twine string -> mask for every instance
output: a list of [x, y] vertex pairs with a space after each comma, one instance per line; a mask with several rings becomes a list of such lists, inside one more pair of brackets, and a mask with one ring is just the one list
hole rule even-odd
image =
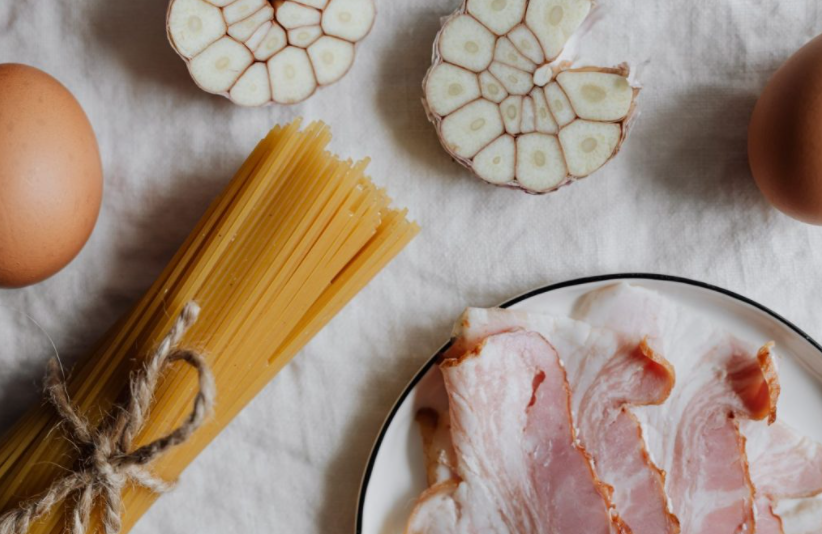
[[[93, 510], [98, 501], [102, 506], [102, 524], [106, 534], [117, 534], [121, 531], [122, 491], [127, 484], [142, 486], [156, 493], [168, 493], [176, 484], [157, 477], [147, 466], [172, 448], [187, 441], [212, 412], [216, 391], [213, 377], [202, 355], [195, 352], [175, 348], [185, 333], [195, 322], [199, 313], [198, 305], [192, 301], [186, 305], [168, 333], [142, 367], [131, 376], [128, 401], [108, 423], [95, 430], [86, 417], [79, 413], [69, 398], [65, 381], [57, 358], [49, 361], [43, 393], [57, 411], [68, 437], [82, 452], [74, 471], [58, 479], [41, 495], [0, 516], [0, 534], [26, 534], [32, 523], [45, 516], [60, 503], [66, 501], [70, 509], [68, 516], [68, 530], [73, 534], [84, 534], [88, 531]], [[199, 387], [191, 413], [184, 423], [165, 436], [133, 450], [134, 439], [144, 427], [158, 382], [167, 368], [177, 362], [183, 362], [196, 369], [199, 377]]]

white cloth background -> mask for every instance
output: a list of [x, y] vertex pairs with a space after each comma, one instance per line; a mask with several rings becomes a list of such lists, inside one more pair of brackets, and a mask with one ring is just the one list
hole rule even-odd
[[4, 430], [39, 396], [36, 387], [50, 353], [45, 338], [22, 313], [33, 316], [52, 337], [65, 361], [76, 361], [152, 281], [259, 138], [274, 124], [300, 115], [332, 124], [335, 151], [349, 157], [372, 156], [371, 174], [423, 225], [423, 234], [304, 350], [185, 473], [178, 491], [162, 498], [137, 526], [136, 533], [237, 532], [344, 533], [353, 529], [357, 492], [367, 456], [384, 416], [412, 374], [447, 338], [453, 318], [467, 305], [489, 306], [531, 288], [576, 277], [624, 271], [650, 271], [691, 277], [738, 291], [778, 311], [818, 338], [822, 337], [822, 230], [797, 223], [771, 208], [756, 189], [746, 163], [746, 128], [756, 97], [773, 71], [795, 50], [822, 30], [822, 8], [817, 0], [603, 0], [596, 24], [579, 44], [583, 62], [608, 65], [626, 61], [642, 65], [641, 115], [620, 157], [596, 175], [550, 196], [537, 197], [484, 185], [446, 157], [420, 106], [421, 87], [440, 17], [456, 9], [460, 0], [378, 0], [379, 16], [372, 34], [360, 45], [355, 66], [343, 80], [296, 107], [240, 108], [198, 89], [167, 42], [164, 28], [167, 0], [0, 1], [0, 62], [23, 62], [45, 69], [69, 87], [86, 109], [100, 142], [106, 178], [103, 211], [91, 240], [76, 261], [52, 279], [24, 290], [0, 291], [0, 430]]

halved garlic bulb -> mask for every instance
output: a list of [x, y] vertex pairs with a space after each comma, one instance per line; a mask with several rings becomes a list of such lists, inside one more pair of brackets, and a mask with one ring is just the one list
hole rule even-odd
[[375, 0], [171, 0], [167, 17], [167, 29], [170, 42], [179, 55], [186, 61], [192, 78], [204, 91], [225, 96], [237, 104], [245, 106], [258, 106], [271, 103], [294, 104], [309, 98], [317, 88], [336, 82], [346, 74], [353, 64], [355, 45], [369, 33], [376, 16]]
[[566, 43], [587, 17], [593, 6], [592, 0], [466, 0], [463, 7], [446, 20], [434, 44], [434, 61], [424, 81], [424, 104], [446, 150], [458, 161], [484, 180], [493, 184], [520, 188], [532, 193], [546, 193], [593, 173], [615, 156], [624, 141], [639, 89], [628, 83], [629, 69], [624, 65], [614, 68], [572, 68], [558, 59]]

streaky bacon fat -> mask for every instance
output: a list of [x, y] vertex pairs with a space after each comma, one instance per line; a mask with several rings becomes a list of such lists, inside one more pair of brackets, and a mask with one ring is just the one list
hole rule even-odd
[[741, 428], [747, 441], [747, 450], [752, 480], [757, 492], [757, 534], [806, 534], [808, 526], [816, 529], [809, 532], [822, 533], [822, 516], [816, 497], [822, 494], [822, 445], [800, 434], [789, 426], [780, 422], [767, 426], [744, 421]]

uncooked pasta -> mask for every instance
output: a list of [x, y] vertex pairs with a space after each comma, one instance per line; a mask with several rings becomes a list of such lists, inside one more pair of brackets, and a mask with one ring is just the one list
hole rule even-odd
[[[111, 329], [93, 353], [73, 369], [68, 381], [68, 392], [78, 409], [97, 426], [126, 392], [130, 374], [165, 335], [187, 302], [194, 301], [202, 308], [197, 322], [186, 333], [180, 345], [203, 353], [215, 377], [218, 395], [214, 417], [189, 440], [152, 463], [153, 472], [167, 480], [174, 480], [209, 443], [297, 352], [413, 238], [419, 227], [406, 219], [406, 213], [389, 207], [390, 199], [364, 175], [367, 162], [342, 161], [325, 150], [331, 137], [328, 127], [321, 123], [311, 124], [301, 132], [299, 122], [276, 128], [257, 146], [225, 190], [214, 202], [158, 279], [133, 309]], [[60, 422], [55, 410], [45, 405], [34, 408], [0, 440], [0, 511], [8, 510], [23, 500], [35, 497], [75, 463], [78, 453], [55, 426]], [[184, 366], [175, 366], [160, 380], [149, 420], [135, 441], [138, 447], [180, 425], [188, 415], [197, 387], [197, 373]], [[123, 493], [123, 532], [128, 531], [158, 496], [143, 488], [129, 486]], [[56, 511], [32, 526], [30, 533], [57, 533], [64, 528], [65, 506], [57, 506]]]

